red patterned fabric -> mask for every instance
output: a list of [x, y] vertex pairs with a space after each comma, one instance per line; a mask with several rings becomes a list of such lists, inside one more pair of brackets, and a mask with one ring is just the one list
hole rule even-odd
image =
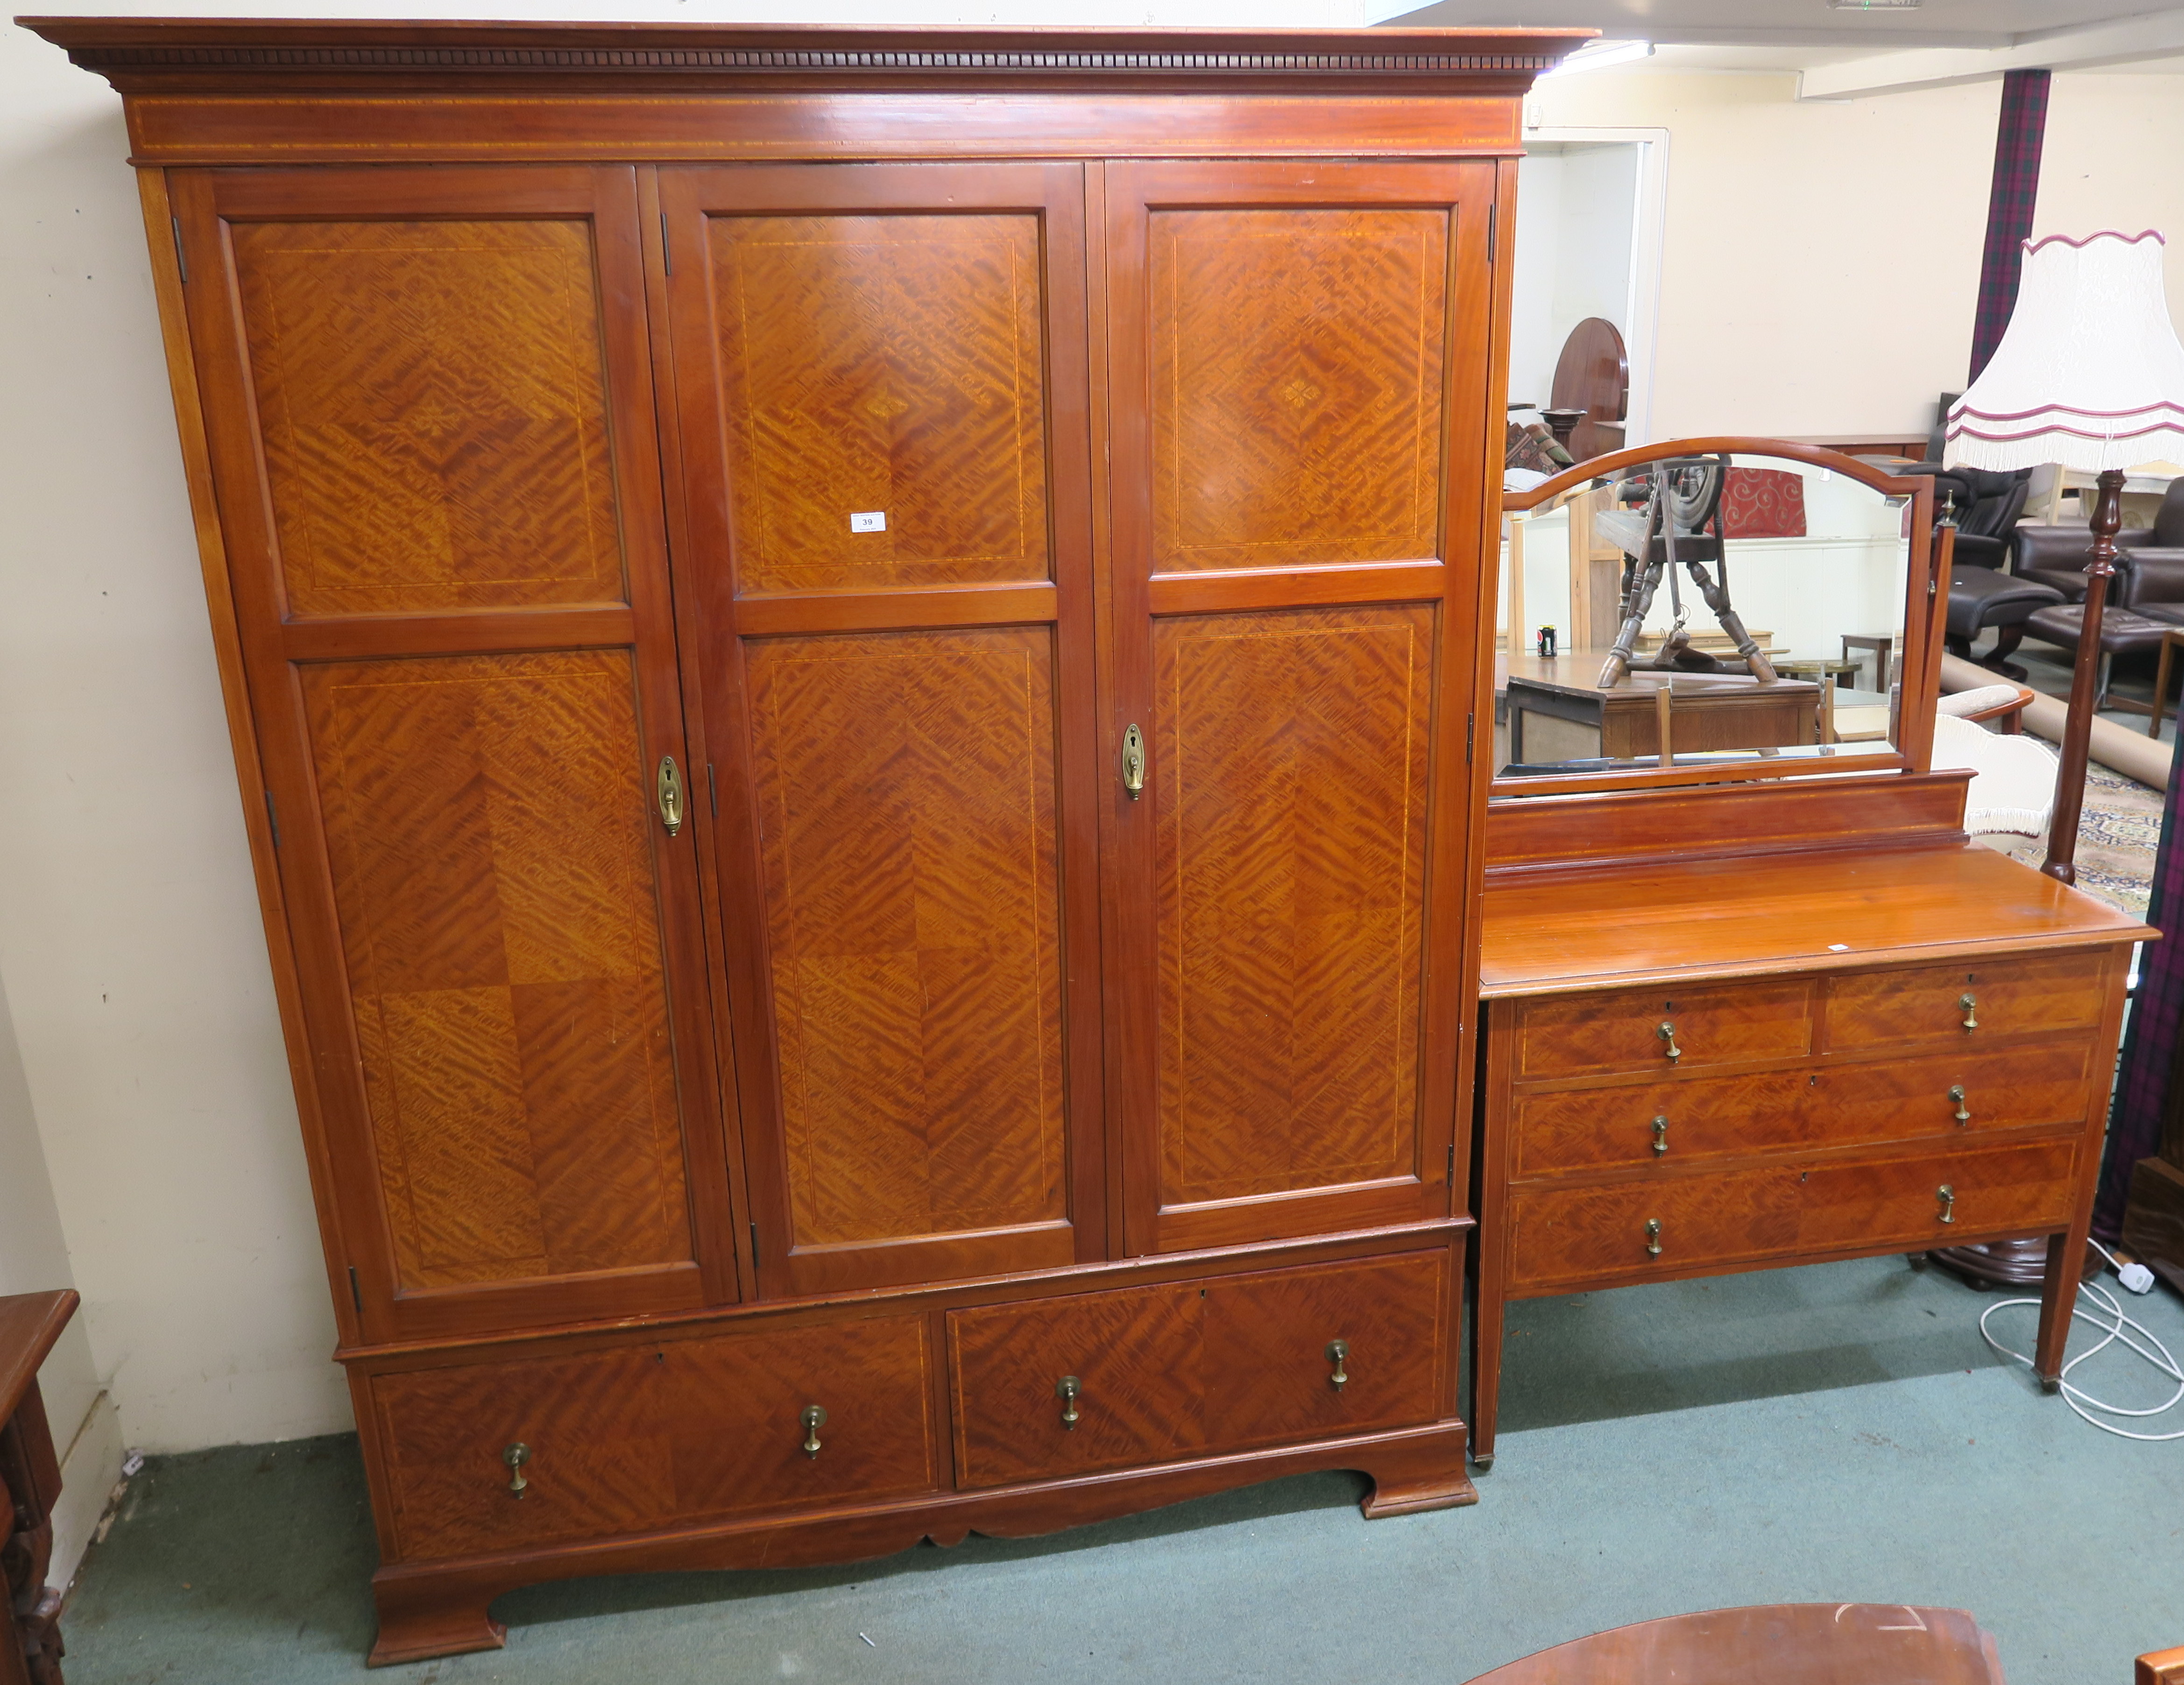
[[1808, 535], [1802, 476], [1788, 471], [1730, 467], [1720, 505], [1724, 537], [1731, 538], [1801, 538]]

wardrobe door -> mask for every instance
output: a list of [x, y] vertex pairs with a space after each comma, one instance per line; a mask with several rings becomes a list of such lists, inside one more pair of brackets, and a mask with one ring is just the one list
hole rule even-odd
[[684, 518], [676, 566], [720, 812], [717, 876], [760, 1283], [766, 1293], [813, 1292], [1061, 1265], [1102, 1253], [1095, 829], [1092, 809], [1092, 636], [1081, 165], [935, 165], [694, 167], [660, 170]]
[[[1474, 661], [1490, 311], [1487, 226], [1496, 176], [1490, 163], [1271, 164], [1114, 164], [1105, 170], [1114, 662], [1100, 712], [1112, 888], [1107, 962], [1128, 1246], [1169, 1250], [1444, 1216], [1462, 1072], [1468, 797], [1466, 727]], [[1143, 739], [1142, 793], [1130, 789], [1129, 731]]]
[[735, 1297], [691, 820], [656, 799], [663, 767], [684, 766], [632, 168], [384, 168], [177, 172], [171, 182], [224, 539], [314, 1063], [299, 1093], [333, 1208], [327, 1225], [367, 1341], [674, 1310]]

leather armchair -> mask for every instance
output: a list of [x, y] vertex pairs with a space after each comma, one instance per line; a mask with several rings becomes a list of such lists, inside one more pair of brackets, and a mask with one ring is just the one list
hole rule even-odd
[[1956, 512], [1957, 533], [1947, 614], [1947, 643], [1953, 654], [1969, 659], [1973, 643], [1984, 630], [1994, 629], [1997, 639], [1985, 664], [2017, 678], [2024, 673], [2005, 660], [2022, 639], [2025, 624], [2036, 611], [2064, 602], [2064, 594], [2046, 582], [2026, 579], [2003, 571], [2011, 550], [2012, 534], [2028, 494], [2029, 470], [2004, 474], [1922, 462], [1908, 471], [1933, 475], [1936, 504], [1953, 503]]
[[[2184, 626], [2184, 477], [2170, 484], [2153, 527], [2119, 534], [2116, 571], [2098, 633], [2103, 666], [2097, 707], [2150, 712], [2151, 708], [2109, 695], [2109, 670], [2114, 656], [2157, 651], [2168, 628]], [[2028, 534], [2043, 577], [2063, 568], [2079, 572], [2091, 555], [2091, 535], [2083, 528], [2031, 527], [2020, 529], [2020, 570], [2023, 570]], [[2075, 652], [2082, 631], [2084, 589], [2080, 572], [2074, 601], [2035, 611], [2024, 622], [2023, 633]]]

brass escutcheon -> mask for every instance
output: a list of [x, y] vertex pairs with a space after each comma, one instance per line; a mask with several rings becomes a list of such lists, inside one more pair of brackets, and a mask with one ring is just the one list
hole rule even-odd
[[1075, 1402], [1082, 1392], [1082, 1382], [1074, 1375], [1063, 1376], [1057, 1384], [1056, 1393], [1066, 1403], [1061, 1420], [1065, 1431], [1073, 1431], [1080, 1417]]
[[523, 1465], [528, 1462], [532, 1454], [527, 1444], [519, 1442], [506, 1446], [502, 1454], [502, 1460], [511, 1472], [507, 1489], [511, 1495], [520, 1499], [526, 1490], [529, 1483], [522, 1471]]
[[1139, 727], [1133, 723], [1126, 728], [1123, 739], [1121, 755], [1121, 773], [1124, 789], [1134, 801], [1140, 796], [1144, 787], [1146, 764], [1143, 735]]
[[683, 816], [683, 790], [681, 777], [672, 756], [665, 756], [659, 763], [656, 778], [657, 806], [664, 828], [671, 838], [678, 834]]
[[1348, 1379], [1345, 1367], [1348, 1352], [1347, 1342], [1341, 1339], [1329, 1341], [1325, 1347], [1325, 1357], [1334, 1366], [1329, 1378], [1330, 1386], [1339, 1391], [1345, 1386]]
[[1662, 1225], [1658, 1219], [1650, 1218], [1645, 1221], [1644, 1229], [1646, 1238], [1646, 1251], [1649, 1256], [1658, 1257], [1662, 1254], [1661, 1234]]
[[827, 1412], [823, 1407], [815, 1403], [804, 1407], [800, 1418], [805, 1437], [801, 1448], [809, 1458], [816, 1459], [822, 1448], [817, 1435], [817, 1430], [827, 1421]]

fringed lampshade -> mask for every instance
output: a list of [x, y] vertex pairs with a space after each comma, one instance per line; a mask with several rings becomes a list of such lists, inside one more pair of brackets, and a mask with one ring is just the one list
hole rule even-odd
[[1950, 410], [1945, 430], [1945, 461], [2002, 471], [2048, 464], [2094, 472], [2159, 460], [2184, 460], [2184, 350], [2166, 309], [2163, 287], [2163, 237], [2151, 229], [2133, 237], [2105, 231], [2078, 241], [2058, 236], [2027, 243], [2016, 304], [2002, 341], [1985, 369]]
[[2133, 237], [2106, 231], [2077, 241], [2056, 236], [2026, 244], [2018, 297], [2003, 339], [1990, 362], [1950, 410], [1945, 427], [1944, 461], [2003, 472], [2048, 463], [2097, 474], [2098, 499], [2089, 525], [2092, 540], [2072, 685], [2044, 871], [2066, 884], [2075, 882], [2074, 853], [2081, 805], [2109, 579], [2114, 575], [2125, 468], [2152, 460], [2184, 457], [2184, 350], [2168, 314], [2163, 289], [2161, 234], [2149, 230]]

